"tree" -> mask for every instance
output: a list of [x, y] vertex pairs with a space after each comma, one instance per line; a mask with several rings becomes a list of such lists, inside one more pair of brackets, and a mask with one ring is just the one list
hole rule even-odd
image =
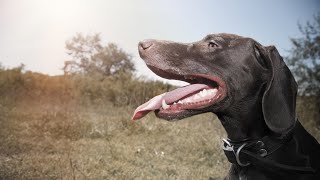
[[289, 65], [296, 78], [299, 85], [299, 93], [302, 95], [319, 95], [320, 91], [320, 13], [316, 16], [314, 16], [314, 23], [307, 22], [305, 26], [298, 24], [300, 32], [304, 35], [300, 38], [292, 38], [290, 39], [292, 43], [293, 47], [290, 51], [291, 55], [286, 58]]
[[290, 51], [290, 56], [286, 58], [287, 61], [292, 71], [296, 78], [297, 82], [299, 86], [299, 95], [312, 95], [316, 96], [316, 107], [318, 109], [315, 115], [315, 118], [319, 126], [320, 124], [320, 63], [320, 13], [318, 13], [314, 18], [312, 22], [308, 22], [303, 26], [300, 24], [298, 24], [299, 29], [303, 36], [304, 37], [298, 38], [290, 38], [293, 47]]
[[108, 76], [115, 75], [121, 73], [132, 73], [134, 70], [134, 65], [132, 62], [132, 56], [120, 49], [115, 43], [109, 43], [105, 46], [102, 44], [100, 34], [98, 34], [83, 36], [80, 32], [70, 40], [66, 42], [66, 47], [68, 55], [71, 57], [71, 60], [65, 61], [63, 69], [65, 74], [75, 74], [73, 73], [90, 74], [97, 73], [104, 76]]

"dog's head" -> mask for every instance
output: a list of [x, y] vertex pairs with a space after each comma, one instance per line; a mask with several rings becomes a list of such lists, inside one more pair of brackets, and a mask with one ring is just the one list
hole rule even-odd
[[190, 85], [159, 95], [137, 108], [133, 116], [134, 120], [142, 117], [150, 111], [154, 111], [158, 117], [168, 120], [173, 120], [182, 119], [194, 115], [207, 112], [213, 112], [222, 117], [228, 117], [239, 120], [235, 123], [251, 123], [252, 119], [263, 119], [268, 128], [277, 133], [283, 133], [291, 129], [295, 122], [295, 110], [296, 84], [292, 75], [274, 46], [264, 47], [252, 39], [229, 34], [216, 34], [214, 35], [208, 35], [200, 41], [189, 43], [179, 43], [167, 41], [147, 40], [140, 42], [138, 46], [140, 55], [150, 69], [162, 78], [180, 80], [190, 83]]

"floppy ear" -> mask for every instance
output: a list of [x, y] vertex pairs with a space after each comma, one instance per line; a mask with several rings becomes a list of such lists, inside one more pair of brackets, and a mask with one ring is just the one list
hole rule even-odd
[[265, 48], [266, 56], [266, 61], [268, 68], [272, 71], [271, 76], [265, 90], [262, 101], [262, 108], [265, 122], [269, 129], [276, 133], [283, 134], [289, 131], [294, 127], [296, 120], [296, 103], [297, 85], [295, 81], [293, 76], [275, 47], [271, 46]]

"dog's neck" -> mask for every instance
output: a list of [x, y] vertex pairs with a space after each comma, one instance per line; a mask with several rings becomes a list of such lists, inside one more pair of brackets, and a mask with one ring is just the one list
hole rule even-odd
[[253, 121], [247, 121], [248, 119], [245, 119], [250, 125], [242, 125], [244, 124], [240, 121], [245, 121], [242, 119], [237, 119], [227, 116], [218, 116], [227, 133], [227, 135], [229, 139], [237, 141], [241, 141], [245, 139], [256, 139], [265, 136], [269, 131], [262, 119], [256, 119], [256, 122], [252, 123]]
[[[242, 94], [234, 95], [230, 95], [231, 98], [224, 102], [227, 104], [225, 109], [221, 109], [214, 113], [218, 116], [218, 117], [226, 131], [229, 139], [236, 141], [240, 141], [246, 139], [255, 139], [263, 137], [270, 133], [270, 131], [266, 124], [264, 120], [262, 106], [262, 99], [264, 91], [263, 84], [252, 93], [245, 94], [243, 96]], [[240, 98], [234, 98], [238, 96]]]
[[230, 108], [228, 112], [216, 113], [218, 117], [226, 131], [229, 139], [237, 141], [240, 141], [246, 139], [255, 139], [260, 138], [266, 135], [270, 132], [263, 118], [263, 115], [262, 110], [260, 105], [257, 105], [253, 106], [249, 109], [244, 109], [240, 107], [235, 106], [235, 108]]

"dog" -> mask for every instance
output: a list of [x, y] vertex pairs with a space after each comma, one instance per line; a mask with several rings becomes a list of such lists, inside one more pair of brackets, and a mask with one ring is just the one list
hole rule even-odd
[[296, 103], [297, 85], [290, 71], [274, 46], [263, 46], [251, 38], [243, 37], [237, 35], [221, 33], [222, 34], [211, 34], [199, 41], [191, 43], [179, 43], [152, 39], [141, 41], [138, 46], [140, 56], [154, 73], [164, 78], [184, 81], [191, 84], [157, 96], [135, 109], [132, 119], [136, 120], [141, 118], [151, 111], [154, 111], [157, 117], [170, 121], [183, 119], [198, 114], [209, 112], [215, 113], [221, 122], [227, 133], [228, 138], [223, 140], [223, 150], [228, 160], [232, 165], [225, 179], [232, 180], [245, 179], [249, 180], [282, 179], [320, 179], [320, 146], [316, 139], [309, 134], [298, 121], [296, 113]]

